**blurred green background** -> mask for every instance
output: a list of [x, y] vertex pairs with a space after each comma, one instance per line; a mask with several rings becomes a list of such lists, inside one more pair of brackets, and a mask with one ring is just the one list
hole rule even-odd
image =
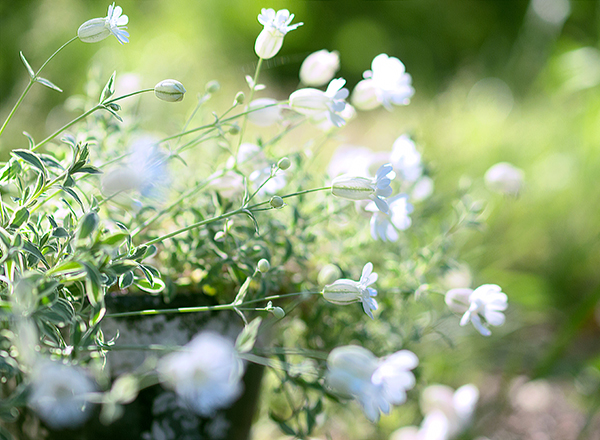
[[[207, 82], [217, 78], [223, 86], [221, 101], [210, 102], [217, 108], [227, 108], [237, 90], [245, 90], [244, 75], [254, 73], [256, 58], [252, 45], [261, 28], [256, 17], [262, 7], [288, 8], [305, 25], [287, 36], [281, 53], [267, 63], [260, 80], [269, 86], [258, 96], [285, 99], [298, 84], [297, 72], [304, 57], [321, 48], [340, 51], [342, 75], [352, 89], [375, 55], [383, 52], [401, 59], [412, 76], [416, 93], [411, 104], [390, 113], [382, 109], [360, 115], [341, 135], [344, 142], [389, 151], [393, 140], [405, 131], [411, 133], [429, 162], [438, 194], [452, 194], [457, 185], [469, 185], [477, 198], [486, 201], [487, 228], [463, 239], [463, 260], [472, 267], [475, 287], [484, 283], [498, 283], [509, 296], [508, 323], [490, 340], [475, 335], [458, 349], [487, 354], [470, 362], [477, 368], [503, 376], [558, 377], [576, 381], [600, 365], [600, 182], [600, 56], [599, 45], [600, 1], [539, 0], [531, 1], [284, 1], [228, 0], [201, 1], [185, 0], [125, 0], [118, 3], [129, 17], [130, 43], [121, 47], [113, 37], [97, 44], [73, 43], [46, 68], [44, 76], [65, 90], [63, 94], [34, 86], [0, 142], [1, 154], [27, 145], [23, 129], [40, 139], [73, 118], [63, 104], [69, 95], [81, 93], [91, 72], [107, 79], [115, 68], [119, 75], [134, 72], [140, 88], [151, 87], [165, 77], [181, 80], [188, 90], [187, 104], [168, 109], [165, 125], [180, 123]], [[60, 45], [76, 34], [77, 27], [89, 18], [106, 16], [107, 1], [45, 0], [0, 1], [0, 118], [4, 119], [28, 81], [18, 53], [21, 49], [35, 69]], [[483, 175], [492, 164], [507, 160], [525, 171], [526, 185], [519, 198], [502, 197], [484, 190]], [[451, 351], [437, 363], [438, 376], [457, 386], [469, 373], [461, 370], [464, 356]], [[581, 391], [582, 403], [598, 392], [598, 381], [587, 381]], [[149, 113], [162, 111], [148, 103]], [[152, 127], [152, 116], [141, 122]]]

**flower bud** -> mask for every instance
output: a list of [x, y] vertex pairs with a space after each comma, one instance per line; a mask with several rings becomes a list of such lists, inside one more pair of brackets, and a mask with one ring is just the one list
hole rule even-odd
[[284, 203], [283, 199], [279, 196], [273, 196], [270, 200], [270, 206], [273, 208], [278, 209], [283, 207], [285, 203]]
[[214, 80], [212, 80], [207, 83], [205, 87], [206, 92], [212, 94], [217, 93], [220, 89], [220, 84], [218, 81]]
[[268, 260], [266, 259], [262, 259], [258, 261], [257, 267], [258, 271], [262, 273], [267, 273], [270, 269], [270, 264]]
[[355, 177], [341, 176], [333, 180], [332, 187], [332, 194], [339, 197], [351, 200], [364, 200], [375, 194], [375, 190], [372, 185], [371, 180], [363, 177]]
[[160, 82], [154, 87], [154, 91], [157, 98], [169, 102], [175, 102], [182, 101], [184, 97], [186, 90], [181, 82], [171, 79], [167, 79]]
[[225, 232], [223, 231], [217, 231], [214, 236], [214, 241], [221, 242], [225, 240]]
[[229, 132], [231, 135], [235, 135], [239, 134], [240, 130], [240, 128], [238, 124], [234, 123], [235, 124], [232, 124], [229, 130]]
[[336, 51], [330, 52], [324, 49], [313, 53], [306, 58], [301, 66], [299, 75], [301, 82], [309, 86], [319, 87], [328, 83], [334, 78], [335, 74], [339, 69], [340, 65], [339, 53]]
[[234, 105], [240, 105], [244, 103], [245, 99], [245, 95], [244, 93], [240, 91], [235, 96], [234, 101]]
[[257, 38], [255, 44], [255, 51], [258, 56], [263, 59], [269, 59], [275, 56], [279, 51], [283, 45], [284, 35], [276, 29], [263, 29]]
[[79, 28], [77, 32], [78, 37], [82, 42], [89, 43], [93, 43], [98, 42], [106, 38], [111, 35], [110, 29], [106, 25], [106, 18], [94, 18], [83, 23]]
[[337, 304], [344, 305], [360, 301], [362, 297], [362, 290], [357, 282], [351, 280], [341, 279], [335, 282], [335, 283], [325, 286], [322, 293], [325, 300], [332, 303]]
[[271, 312], [277, 319], [281, 319], [285, 317], [285, 311], [280, 307], [274, 307]]
[[470, 303], [469, 298], [473, 291], [472, 289], [466, 288], [456, 288], [448, 291], [445, 295], [445, 301], [450, 310], [456, 313], [465, 313], [469, 309]]
[[377, 95], [377, 89], [372, 79], [366, 79], [360, 81], [355, 87], [352, 93], [351, 100], [352, 105], [358, 109], [365, 111], [375, 109], [381, 105]]
[[291, 162], [289, 158], [285, 157], [284, 157], [279, 160], [277, 165], [279, 169], [283, 170], [287, 170], [291, 165]]

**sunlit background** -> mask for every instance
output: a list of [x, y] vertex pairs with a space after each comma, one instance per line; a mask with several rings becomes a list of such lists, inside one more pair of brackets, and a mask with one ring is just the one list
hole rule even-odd
[[[467, 185], [486, 203], [487, 227], [463, 239], [463, 262], [471, 267], [472, 286], [493, 282], [501, 285], [511, 304], [503, 337], [483, 340], [478, 334], [460, 346], [439, 354], [430, 367], [443, 382], [455, 385], [473, 381], [481, 386], [483, 406], [478, 419], [478, 431], [492, 438], [588, 438], [599, 425], [595, 415], [600, 403], [600, 183], [600, 54], [599, 45], [600, 2], [559, 0], [505, 1], [261, 1], [125, 0], [118, 2], [129, 17], [130, 43], [123, 47], [113, 38], [100, 45], [73, 43], [46, 68], [44, 76], [63, 88], [63, 94], [34, 86], [0, 143], [4, 158], [12, 148], [26, 148], [25, 129], [39, 140], [73, 118], [67, 97], [81, 93], [89, 77], [108, 78], [116, 68], [121, 90], [150, 87], [166, 77], [183, 81], [189, 93], [182, 105], [166, 108], [153, 100], [146, 100], [143, 124], [150, 132], [157, 120], [165, 132], [179, 127], [208, 81], [218, 79], [223, 89], [212, 104], [215, 109], [227, 108], [238, 90], [246, 90], [244, 76], [255, 71], [254, 39], [262, 28], [255, 18], [262, 7], [289, 8], [305, 25], [287, 37], [281, 53], [267, 63], [260, 79], [269, 87], [258, 95], [286, 99], [299, 83], [297, 72], [304, 57], [322, 48], [340, 51], [341, 69], [338, 74], [347, 79], [350, 90], [361, 78], [374, 56], [382, 52], [401, 59], [412, 76], [416, 94], [409, 106], [366, 113], [351, 123], [321, 156], [324, 167], [337, 145], [347, 144], [388, 151], [397, 136], [409, 132], [421, 148], [439, 194]], [[58, 47], [73, 36], [81, 23], [90, 18], [106, 16], [107, 1], [47, 0], [4, 1], [0, 3], [0, 119], [4, 119], [28, 80], [18, 56], [21, 49], [35, 69]], [[524, 170], [526, 184], [518, 198], [486, 192], [482, 176], [491, 165], [505, 160]], [[553, 431], [540, 420], [553, 420]]]

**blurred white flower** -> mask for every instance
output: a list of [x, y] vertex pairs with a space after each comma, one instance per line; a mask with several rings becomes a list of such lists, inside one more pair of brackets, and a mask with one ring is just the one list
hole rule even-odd
[[392, 104], [397, 105], [407, 105], [414, 93], [414, 89], [411, 85], [412, 79], [410, 75], [405, 71], [405, 67], [399, 59], [394, 57], [390, 57], [386, 54], [380, 54], [373, 59], [371, 69], [364, 72], [363, 76], [365, 79], [359, 82], [353, 91], [352, 104], [361, 110], [370, 110], [382, 104], [386, 109], [391, 110]]
[[430, 432], [437, 432], [436, 438], [443, 440], [451, 439], [456, 437], [470, 425], [477, 403], [479, 396], [479, 392], [476, 386], [472, 384], [468, 384], [461, 387], [454, 391], [451, 387], [436, 384], [429, 386], [423, 390], [420, 401], [421, 409], [425, 416], [421, 429], [426, 428]]
[[356, 175], [369, 175], [369, 168], [375, 157], [375, 153], [371, 150], [365, 147], [359, 147], [351, 145], [342, 145], [336, 149], [330, 161], [327, 169], [330, 176], [339, 176], [343, 174]]
[[[335, 129], [339, 127], [333, 124], [333, 120], [330, 116], [330, 112], [328, 111], [316, 115], [310, 118], [310, 120], [316, 127], [325, 132], [329, 132]], [[353, 106], [347, 103], [344, 109], [336, 115], [340, 117], [345, 121], [343, 125], [351, 120], [356, 116], [356, 112]]]
[[312, 88], [305, 88], [297, 90], [290, 95], [289, 100], [289, 104], [291, 109], [312, 119], [319, 123], [325, 116], [335, 127], [341, 127], [347, 122], [341, 114], [346, 109], [346, 104], [345, 100], [349, 93], [347, 89], [343, 87], [347, 81], [342, 78], [337, 78], [330, 82], [325, 92]]
[[313, 53], [306, 58], [301, 65], [299, 74], [301, 82], [308, 86], [319, 87], [325, 85], [334, 78], [335, 74], [340, 69], [340, 62], [339, 53], [335, 51], [330, 52], [325, 49]]
[[377, 310], [378, 306], [377, 302], [374, 297], [378, 294], [374, 288], [367, 287], [376, 282], [378, 277], [377, 273], [372, 273], [373, 265], [369, 262], [364, 267], [359, 281], [355, 281], [348, 279], [338, 279], [335, 282], [324, 287], [323, 292], [324, 299], [331, 303], [344, 305], [356, 302], [362, 302], [365, 313], [372, 319], [374, 319], [372, 311]]
[[391, 154], [390, 159], [395, 171], [399, 173], [402, 179], [409, 182], [415, 182], [421, 177], [423, 170], [421, 155], [417, 149], [415, 144], [408, 135], [403, 134], [394, 141]]
[[97, 42], [107, 38], [110, 34], [114, 35], [121, 44], [128, 42], [129, 33], [125, 30], [128, 23], [128, 15], [122, 15], [122, 7], [109, 4], [107, 17], [103, 18], [97, 18], [89, 20], [82, 24], [78, 30], [78, 37], [82, 42], [91, 43]]
[[233, 343], [228, 339], [216, 333], [210, 332], [205, 332], [197, 335], [180, 351], [169, 354], [161, 359], [157, 367], [161, 381], [176, 392], [183, 402], [195, 412], [203, 416], [209, 417], [218, 409], [227, 408], [238, 398], [244, 388], [241, 379], [244, 369], [243, 364], [238, 356]]
[[[468, 265], [463, 263], [461, 263], [447, 270], [443, 275], [440, 282], [444, 288], [449, 290], [461, 287], [467, 287], [471, 286], [472, 282], [472, 278], [471, 271]], [[465, 310], [459, 313], [464, 313]]]
[[255, 125], [265, 127], [278, 123], [283, 119], [281, 106], [277, 105], [278, 101], [271, 98], [260, 98], [250, 102], [248, 109], [250, 111], [247, 116], [248, 120]]
[[482, 323], [481, 317], [485, 318], [485, 323], [494, 326], [499, 326], [503, 325], [505, 321], [505, 315], [501, 312], [507, 309], [507, 295], [503, 293], [498, 285], [490, 284], [485, 284], [472, 291], [468, 298], [469, 303], [469, 307], [461, 319], [460, 325], [464, 326], [471, 322], [480, 333], [485, 336], [490, 336], [491, 332], [487, 326]]
[[395, 242], [398, 238], [398, 234], [396, 230], [406, 230], [412, 223], [409, 214], [413, 212], [413, 207], [408, 201], [408, 195], [404, 194], [399, 194], [388, 199], [389, 212], [386, 214], [378, 209], [374, 202], [370, 202], [365, 209], [373, 213], [370, 221], [371, 235], [375, 240], [379, 239], [383, 241], [390, 241]]
[[283, 9], [276, 12], [272, 8], [267, 9], [263, 8], [258, 16], [258, 20], [264, 27], [257, 38], [255, 44], [255, 51], [258, 56], [263, 59], [269, 59], [276, 55], [282, 47], [284, 36], [290, 31], [294, 30], [304, 23], [291, 24], [295, 14], [290, 14], [287, 9]]
[[76, 428], [82, 425], [90, 415], [91, 404], [87, 401], [90, 393], [96, 391], [93, 383], [83, 370], [79, 368], [49, 361], [42, 361], [33, 371], [30, 396], [28, 404], [48, 426], [54, 429]]
[[505, 162], [500, 162], [489, 168], [486, 172], [484, 178], [486, 186], [492, 191], [503, 194], [517, 196], [520, 192], [524, 183], [524, 172], [520, 169], [509, 163]]
[[411, 191], [410, 195], [410, 199], [415, 202], [420, 202], [427, 199], [433, 194], [434, 188], [434, 184], [433, 179], [427, 176], [421, 176], [415, 183]]
[[140, 192], [144, 197], [157, 198], [162, 198], [168, 186], [170, 179], [166, 162], [166, 156], [159, 150], [155, 139], [149, 136], [146, 136], [136, 139], [132, 144], [126, 165], [121, 166], [105, 174], [102, 179], [102, 192], [109, 196], [120, 192], [124, 192], [134, 190]]
[[401, 350], [385, 358], [379, 359], [368, 350], [358, 346], [341, 346], [332, 350], [327, 359], [328, 371], [326, 377], [326, 382], [331, 389], [344, 397], [357, 399], [368, 419], [374, 423], [378, 420], [381, 412], [389, 415], [392, 405], [400, 405], [406, 401], [406, 390], [411, 389], [415, 384], [415, 379], [412, 371], [418, 364], [418, 359], [415, 354], [407, 350]]
[[[276, 193], [280, 190], [285, 187], [286, 183], [286, 178], [284, 173], [277, 173], [276, 175], [269, 179], [267, 183], [258, 191], [257, 195], [271, 195]], [[268, 179], [271, 174], [272, 168], [271, 166], [267, 166], [267, 167], [254, 171], [250, 174], [249, 178], [257, 187], [261, 185], [264, 181]]]
[[469, 309], [470, 305], [469, 298], [473, 290], [469, 288], [453, 288], [445, 293], [445, 301], [450, 310], [454, 312], [463, 314]]
[[392, 189], [390, 186], [391, 180], [396, 177], [391, 164], [384, 164], [377, 171], [375, 178], [371, 179], [363, 177], [350, 176], [346, 175], [339, 176], [332, 181], [332, 195], [354, 201], [370, 199], [375, 203], [378, 209], [385, 213], [389, 213], [389, 207], [387, 203], [384, 199], [388, 197], [392, 194]]

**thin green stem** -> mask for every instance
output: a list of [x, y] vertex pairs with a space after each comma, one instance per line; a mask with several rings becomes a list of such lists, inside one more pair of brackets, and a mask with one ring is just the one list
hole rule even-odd
[[56, 131], [45, 139], [40, 143], [36, 145], [31, 149], [32, 151], [37, 149], [44, 145], [53, 139], [61, 133], [70, 127], [91, 114], [103, 107], [99, 104], [96, 105], [89, 110], [79, 116]]
[[[262, 65], [263, 59], [259, 57], [259, 61], [258, 61], [253, 79], [253, 81], [249, 96], [248, 103], [246, 107], [246, 111], [250, 109], [250, 104], [252, 101], [256, 85], [259, 77], [260, 71]], [[237, 166], [237, 154], [242, 143], [245, 131], [247, 124], [247, 115], [245, 115], [243, 119], [238, 142], [234, 157], [235, 159], [235, 163]]]
[[145, 88], [147, 89], [143, 89], [123, 95], [120, 96], [107, 101], [105, 101], [101, 104], [107, 105], [126, 98], [140, 94], [154, 91], [154, 88]]
[[79, 38], [76, 36], [71, 39], [65, 43], [52, 54], [42, 65], [35, 74], [33, 78], [30, 77], [29, 83], [21, 95], [19, 99], [7, 117], [7, 118], [0, 129], [0, 136], [1, 136], [7, 125], [18, 108], [22, 102], [24, 98], [31, 88], [36, 81], [39, 75], [45, 66], [64, 48], [69, 44]]

